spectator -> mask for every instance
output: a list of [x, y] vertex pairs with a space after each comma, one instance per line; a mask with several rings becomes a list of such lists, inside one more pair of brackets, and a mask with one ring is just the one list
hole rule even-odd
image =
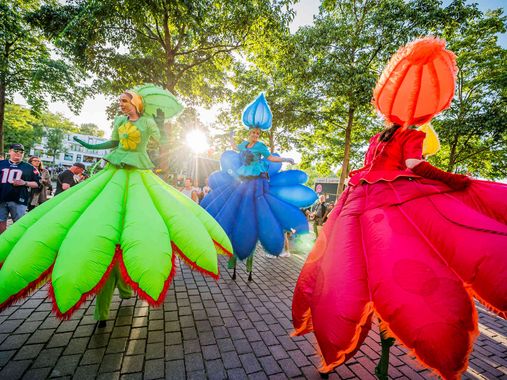
[[55, 194], [55, 196], [64, 191], [75, 185], [80, 181], [80, 177], [83, 173], [85, 169], [85, 165], [79, 162], [74, 164], [68, 169], [59, 174], [57, 180], [57, 188]]
[[208, 177], [206, 177], [205, 181], [205, 185], [202, 190], [202, 194], [204, 198], [211, 190], [212, 190], [208, 183]]
[[288, 231], [285, 231], [284, 234], [284, 248], [283, 252], [278, 256], [281, 257], [289, 257], [291, 256], [290, 249], [290, 240], [292, 237], [296, 232], [296, 230], [292, 229]]
[[49, 171], [43, 167], [43, 165], [39, 157], [35, 156], [29, 157], [28, 163], [35, 167], [39, 173], [40, 177], [40, 182], [41, 186], [36, 189], [30, 189], [30, 200], [28, 206], [28, 211], [29, 211], [47, 200], [48, 192], [52, 191], [51, 179]]
[[333, 209], [334, 208], [334, 204], [333, 202], [329, 202], [326, 207], [326, 212], [323, 218], [323, 224], [326, 223], [327, 220], [329, 215]]
[[14, 222], [23, 216], [26, 212], [29, 196], [28, 188], [37, 189], [40, 185], [40, 179], [39, 172], [31, 165], [22, 161], [24, 154], [24, 146], [21, 144], [11, 144], [9, 151], [9, 159], [0, 161], [0, 234], [5, 231], [9, 214]]
[[324, 222], [324, 217], [326, 214], [327, 208], [325, 202], [325, 195], [320, 195], [319, 198], [318, 203], [314, 206], [314, 210], [312, 214], [314, 222], [314, 232], [316, 236], [317, 238]]
[[197, 203], [199, 203], [199, 190], [192, 186], [192, 179], [190, 178], [186, 178], [184, 182], [184, 186], [181, 190], [182, 193], [193, 200]]

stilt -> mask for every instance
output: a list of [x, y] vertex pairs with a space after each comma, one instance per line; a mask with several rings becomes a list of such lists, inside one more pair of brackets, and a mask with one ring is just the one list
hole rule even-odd
[[379, 380], [388, 380], [389, 359], [390, 347], [395, 343], [395, 339], [387, 336], [387, 333], [384, 327], [382, 322], [380, 322], [380, 326], [381, 350], [381, 356], [378, 364], [375, 369], [375, 374]]
[[236, 270], [237, 258], [234, 256], [233, 256], [229, 259], [228, 264], [228, 269], [233, 269], [233, 273], [231, 277], [234, 280], [236, 280]]
[[253, 254], [247, 258], [246, 265], [246, 269], [249, 274], [248, 279], [249, 283], [250, 282], [252, 281], [253, 263]]

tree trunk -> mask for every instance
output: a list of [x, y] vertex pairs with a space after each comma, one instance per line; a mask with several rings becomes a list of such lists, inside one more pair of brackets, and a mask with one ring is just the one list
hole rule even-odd
[[455, 134], [455, 135], [452, 142], [450, 147], [449, 162], [447, 167], [447, 171], [452, 173], [455, 165], [456, 157], [456, 153], [458, 142], [458, 138], [459, 138], [458, 134]]
[[269, 133], [269, 140], [270, 152], [273, 153], [274, 153], [275, 149], [274, 138], [274, 129], [273, 127]]
[[342, 170], [337, 190], [337, 198], [343, 190], [345, 181], [348, 175], [349, 171], [350, 150], [351, 142], [351, 134], [355, 109], [353, 106], [349, 105], [348, 120], [347, 127], [345, 133], [345, 140], [344, 157], [342, 166]]
[[0, 84], [0, 154], [4, 156], [5, 158], [4, 145], [4, 128], [5, 108], [6, 99], [5, 95], [6, 89], [4, 81], [3, 80]]

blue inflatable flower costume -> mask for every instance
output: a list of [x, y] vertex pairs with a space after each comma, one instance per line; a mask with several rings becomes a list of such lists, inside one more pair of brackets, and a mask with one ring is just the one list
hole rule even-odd
[[233, 280], [235, 277], [236, 258], [242, 260], [247, 259], [247, 269], [250, 281], [252, 276], [253, 253], [258, 240], [269, 254], [277, 256], [282, 252], [284, 245], [284, 232], [293, 229], [298, 233], [308, 232], [308, 223], [300, 208], [307, 207], [314, 203], [317, 197], [314, 191], [303, 185], [309, 179], [304, 171], [296, 170], [280, 171], [283, 162], [293, 162], [292, 159], [272, 155], [266, 145], [257, 140], [261, 130], [271, 129], [272, 115], [263, 93], [262, 94], [246, 108], [243, 114], [243, 123], [250, 131], [249, 140], [236, 145], [239, 152], [229, 151], [224, 152], [221, 158], [221, 171], [214, 172], [209, 178], [209, 184], [212, 190], [203, 200], [201, 204], [220, 224], [231, 240], [235, 257], [229, 262], [229, 269], [234, 268]]

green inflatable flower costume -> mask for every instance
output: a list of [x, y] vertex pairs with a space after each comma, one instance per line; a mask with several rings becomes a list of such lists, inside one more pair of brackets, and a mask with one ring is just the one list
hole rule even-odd
[[[104, 170], [34, 209], [0, 235], [0, 311], [25, 296], [46, 281], [50, 282], [49, 294], [53, 301], [54, 312], [61, 318], [68, 318], [88, 296], [98, 292], [115, 266], [119, 266], [123, 278], [140, 296], [152, 305], [158, 305], [162, 303], [175, 271], [175, 252], [193, 268], [218, 279], [217, 253], [230, 254], [232, 248], [227, 236], [217, 222], [203, 209], [184, 195], [161, 180], [150, 170], [153, 166], [145, 150], [150, 137], [159, 140], [159, 131], [153, 119], [157, 109], [163, 110], [166, 119], [180, 112], [182, 107], [171, 93], [151, 85], [145, 85], [127, 93], [140, 116], [135, 121], [124, 115], [116, 119], [111, 141], [93, 146], [80, 141], [85, 146], [96, 149], [115, 148], [105, 158], [108, 162]], [[150, 96], [158, 101], [150, 103]]]

